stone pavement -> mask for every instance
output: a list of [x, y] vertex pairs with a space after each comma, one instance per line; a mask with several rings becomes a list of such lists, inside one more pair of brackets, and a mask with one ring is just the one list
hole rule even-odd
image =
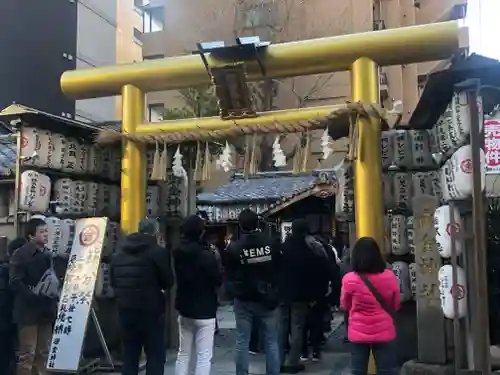
[[[332, 325], [332, 332], [325, 347], [322, 360], [321, 362], [306, 362], [306, 371], [300, 374], [323, 375], [333, 375], [348, 374], [349, 361], [350, 359], [347, 349], [342, 343], [343, 335], [343, 318], [342, 314], [337, 314], [334, 319]], [[235, 375], [235, 369], [234, 359], [235, 355], [235, 321], [232, 306], [228, 305], [220, 308], [218, 314], [218, 320], [220, 332], [216, 337], [212, 369], [211, 375]], [[255, 375], [260, 375], [265, 374], [265, 365], [264, 354], [250, 355], [250, 374]], [[165, 367], [165, 375], [174, 375], [176, 351], [169, 351], [167, 354], [167, 363]]]

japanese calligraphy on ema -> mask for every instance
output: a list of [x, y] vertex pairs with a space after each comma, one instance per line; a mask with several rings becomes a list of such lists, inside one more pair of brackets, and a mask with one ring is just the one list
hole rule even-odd
[[47, 370], [52, 371], [77, 372], [93, 297], [108, 220], [107, 218], [88, 218], [77, 220], [75, 226], [75, 235], [72, 246], [58, 308], [57, 316], [54, 326], [47, 366]]
[[500, 119], [493, 118], [484, 122], [485, 142], [485, 149], [486, 165], [485, 170], [487, 174], [500, 174]]

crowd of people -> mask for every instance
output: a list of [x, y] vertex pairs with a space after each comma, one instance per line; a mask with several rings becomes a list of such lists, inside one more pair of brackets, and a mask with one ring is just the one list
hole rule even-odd
[[[295, 374], [305, 370], [306, 360], [320, 361], [324, 341], [325, 323], [332, 306], [344, 309], [346, 316], [346, 341], [350, 342], [353, 375], [367, 375], [370, 350], [374, 356], [379, 374], [389, 374], [393, 372], [394, 352], [392, 345], [396, 336], [393, 316], [399, 306], [399, 286], [395, 274], [388, 269], [377, 244], [372, 238], [360, 238], [341, 262], [341, 254], [327, 241], [310, 233], [307, 221], [300, 219], [293, 221], [291, 233], [283, 243], [261, 231], [258, 214], [247, 208], [239, 214], [240, 238], [218, 247], [208, 242], [206, 234], [206, 218], [201, 215], [190, 216], [182, 223], [182, 239], [170, 257], [168, 251], [158, 245], [159, 223], [152, 219], [142, 219], [137, 233], [126, 236], [113, 256], [110, 266], [110, 277], [119, 312], [123, 344], [123, 375], [138, 375], [142, 351], [147, 356], [146, 375], [163, 375], [166, 357], [165, 344], [165, 317], [169, 292], [175, 283], [175, 308], [178, 312], [179, 345], [174, 375], [210, 375], [221, 287], [224, 283], [225, 296], [233, 301], [236, 324], [236, 352], [235, 367], [237, 375], [248, 375], [250, 351], [265, 351], [266, 375], [277, 375], [283, 373]], [[46, 362], [57, 306], [57, 297], [37, 292], [37, 284], [48, 271], [61, 278], [57, 270], [57, 261], [47, 249], [47, 227], [43, 220], [33, 218], [26, 226], [26, 236], [9, 243], [8, 256], [0, 265], [0, 375], [16, 373], [22, 375], [47, 373]], [[16, 364], [14, 348], [18, 351]]]

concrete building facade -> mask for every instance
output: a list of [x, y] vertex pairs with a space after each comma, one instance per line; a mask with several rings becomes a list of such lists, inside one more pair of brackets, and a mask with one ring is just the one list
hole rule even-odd
[[[78, 21], [77, 28], [77, 44], [76, 69], [95, 67], [125, 63], [129, 63], [142, 60], [142, 48], [140, 38], [140, 33], [142, 22], [140, 7], [143, 4], [133, 0], [77, 0]], [[76, 119], [88, 122], [100, 122], [121, 119], [121, 101], [114, 97], [80, 100], [76, 101]]]

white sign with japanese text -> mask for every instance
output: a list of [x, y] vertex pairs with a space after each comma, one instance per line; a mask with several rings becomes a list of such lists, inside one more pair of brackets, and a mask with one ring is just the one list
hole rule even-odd
[[108, 218], [86, 218], [75, 221], [75, 235], [72, 246], [57, 312], [57, 316], [54, 326], [47, 365], [48, 371], [78, 372], [80, 360], [97, 277], [99, 270], [100, 261], [108, 222]]
[[485, 119], [484, 125], [485, 139], [485, 153], [486, 161], [485, 174], [500, 174], [500, 118], [496, 116], [490, 119]]
[[291, 236], [292, 228], [292, 222], [282, 222], [281, 225], [280, 229], [281, 233], [281, 240], [283, 243], [290, 234]]

